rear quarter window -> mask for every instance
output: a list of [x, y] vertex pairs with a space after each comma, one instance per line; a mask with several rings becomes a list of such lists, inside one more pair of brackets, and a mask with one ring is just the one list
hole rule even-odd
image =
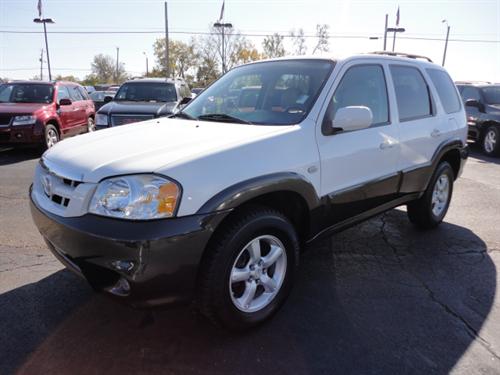
[[457, 112], [461, 110], [460, 100], [454, 85], [451, 79], [447, 73], [441, 70], [435, 69], [426, 69], [432, 82], [435, 87], [442, 105], [446, 113], [450, 114], [451, 113]]

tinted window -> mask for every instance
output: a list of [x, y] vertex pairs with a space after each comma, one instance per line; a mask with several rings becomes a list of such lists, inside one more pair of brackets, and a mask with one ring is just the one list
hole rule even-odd
[[126, 83], [122, 85], [115, 96], [115, 100], [139, 101], [168, 102], [173, 102], [177, 100], [176, 88], [173, 83], [151, 82], [139, 82], [135, 83]]
[[391, 66], [390, 68], [395, 90], [400, 122], [401, 121], [415, 119], [432, 115], [432, 107], [428, 87], [422, 75], [418, 69], [412, 67], [398, 66]]
[[216, 115], [225, 115], [256, 124], [267, 125], [285, 125], [299, 123], [309, 112], [334, 66], [332, 62], [322, 60], [306, 59], [261, 62], [242, 66], [234, 69], [227, 73], [208, 88], [203, 91], [191, 102], [187, 105], [183, 112], [194, 118], [201, 116], [215, 116], [213, 121], [217, 121], [222, 117]]
[[90, 100], [90, 99], [87, 92], [83, 87], [79, 86], [77, 86], [77, 88], [79, 92], [83, 99], [84, 100]]
[[377, 65], [362, 65], [349, 68], [345, 74], [336, 90], [332, 100], [333, 102], [329, 109], [329, 119], [334, 119], [335, 114], [338, 109], [349, 106], [365, 106], [371, 109], [373, 116], [373, 125], [387, 123], [389, 122], [387, 90], [383, 68]]
[[81, 94], [77, 86], [69, 86], [68, 88], [71, 100], [74, 101], [79, 101], [84, 100], [84, 98]]
[[69, 93], [67, 87], [65, 86], [59, 86], [58, 89], [57, 102], [58, 102], [62, 99], [70, 99]]
[[459, 111], [461, 107], [459, 98], [454, 85], [451, 79], [447, 73], [441, 70], [435, 69], [427, 69], [427, 73], [428, 73], [438, 93], [439, 97], [444, 109], [447, 113], [451, 113]]
[[474, 87], [468, 86], [470, 87], [465, 86], [467, 87], [464, 87], [462, 92], [461, 94], [464, 101], [464, 102], [470, 99], [481, 101], [481, 97], [478, 89]]
[[500, 104], [500, 86], [493, 86], [489, 87], [483, 88], [483, 93], [487, 104]]
[[0, 102], [23, 103], [51, 103], [53, 99], [53, 95], [54, 89], [52, 85], [44, 84], [18, 84], [15, 83], [11, 84], [5, 84], [0, 86]]

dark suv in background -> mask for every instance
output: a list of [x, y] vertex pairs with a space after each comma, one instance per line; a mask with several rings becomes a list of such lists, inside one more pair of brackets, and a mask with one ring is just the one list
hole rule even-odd
[[153, 118], [166, 116], [172, 114], [180, 104], [185, 103], [191, 99], [191, 92], [188, 86], [183, 80], [177, 79], [135, 79], [124, 83], [120, 88], [112, 100], [99, 109], [96, 118], [96, 125], [98, 129], [116, 126], [148, 120]]
[[500, 155], [500, 84], [474, 83], [456, 83], [465, 104], [468, 126], [468, 138], [481, 144], [483, 152], [488, 155]]
[[71, 82], [14, 81], [0, 85], [0, 143], [11, 145], [41, 145], [47, 148], [51, 147], [61, 139], [70, 136], [94, 130], [94, 122], [95, 112], [94, 105], [86, 90], [78, 84]]

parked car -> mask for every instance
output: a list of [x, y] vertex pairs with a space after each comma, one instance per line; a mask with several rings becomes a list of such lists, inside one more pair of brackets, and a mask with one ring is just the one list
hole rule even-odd
[[119, 89], [122, 86], [118, 85], [112, 85], [108, 87], [107, 90], [108, 91], [114, 92], [116, 93]]
[[84, 87], [88, 94], [90, 94], [96, 91], [95, 87], [93, 86], [84, 86]]
[[[180, 104], [190, 99], [191, 95], [189, 88], [185, 82], [180, 80], [164, 79], [137, 79], [125, 82], [120, 88], [111, 102], [100, 108], [96, 117], [96, 125], [98, 129], [116, 126], [143, 121], [172, 114]], [[185, 97], [189, 98], [182, 102]]]
[[457, 84], [465, 105], [467, 118], [469, 139], [474, 141], [480, 144], [485, 155], [500, 155], [500, 85], [494, 84], [472, 83], [470, 84]]
[[105, 104], [112, 100], [117, 92], [109, 91], [94, 91], [94, 92], [90, 94], [90, 98], [92, 99], [94, 103], [95, 109], [97, 111]]
[[[406, 205], [410, 221], [422, 229], [434, 228], [442, 222], [450, 204], [454, 182], [460, 175], [467, 156], [465, 112], [454, 84], [442, 66], [412, 58], [367, 54], [340, 60], [321, 58], [290, 58], [255, 62], [232, 69], [172, 117], [145, 121], [140, 128], [134, 125], [122, 126], [64, 142], [45, 153], [36, 170], [30, 197], [34, 221], [54, 255], [69, 268], [86, 278], [94, 288], [136, 305], [148, 305], [194, 299], [198, 308], [214, 322], [230, 329], [245, 329], [261, 323], [273, 315], [284, 302], [293, 284], [302, 248], [307, 244], [398, 206]], [[242, 112], [234, 102], [234, 90], [249, 86], [253, 89], [260, 87], [256, 101], [243, 103]]]
[[95, 116], [94, 104], [83, 87], [78, 84], [70, 82], [15, 81], [0, 85], [0, 143], [12, 145], [42, 145], [47, 148], [51, 147], [61, 139], [78, 134], [95, 130], [94, 120]]

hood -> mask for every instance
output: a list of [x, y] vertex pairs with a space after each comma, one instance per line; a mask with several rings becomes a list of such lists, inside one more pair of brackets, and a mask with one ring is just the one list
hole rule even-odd
[[146, 121], [139, 126], [132, 124], [107, 129], [70, 138], [59, 143], [44, 154], [43, 160], [48, 167], [56, 173], [71, 179], [88, 182], [99, 182], [102, 178], [123, 174], [150, 173], [186, 163], [213, 153], [218, 153], [231, 148], [288, 132], [296, 126], [265, 126], [225, 123], [194, 121], [178, 119], [164, 118]]
[[156, 117], [162, 115], [172, 113], [177, 104], [176, 102], [145, 102], [123, 101], [111, 101], [100, 108], [99, 113], [100, 114], [112, 115], [117, 114], [143, 114], [152, 115]]
[[51, 104], [43, 103], [0, 103], [0, 114], [31, 114], [41, 109], [45, 109], [45, 107], [51, 106]]

